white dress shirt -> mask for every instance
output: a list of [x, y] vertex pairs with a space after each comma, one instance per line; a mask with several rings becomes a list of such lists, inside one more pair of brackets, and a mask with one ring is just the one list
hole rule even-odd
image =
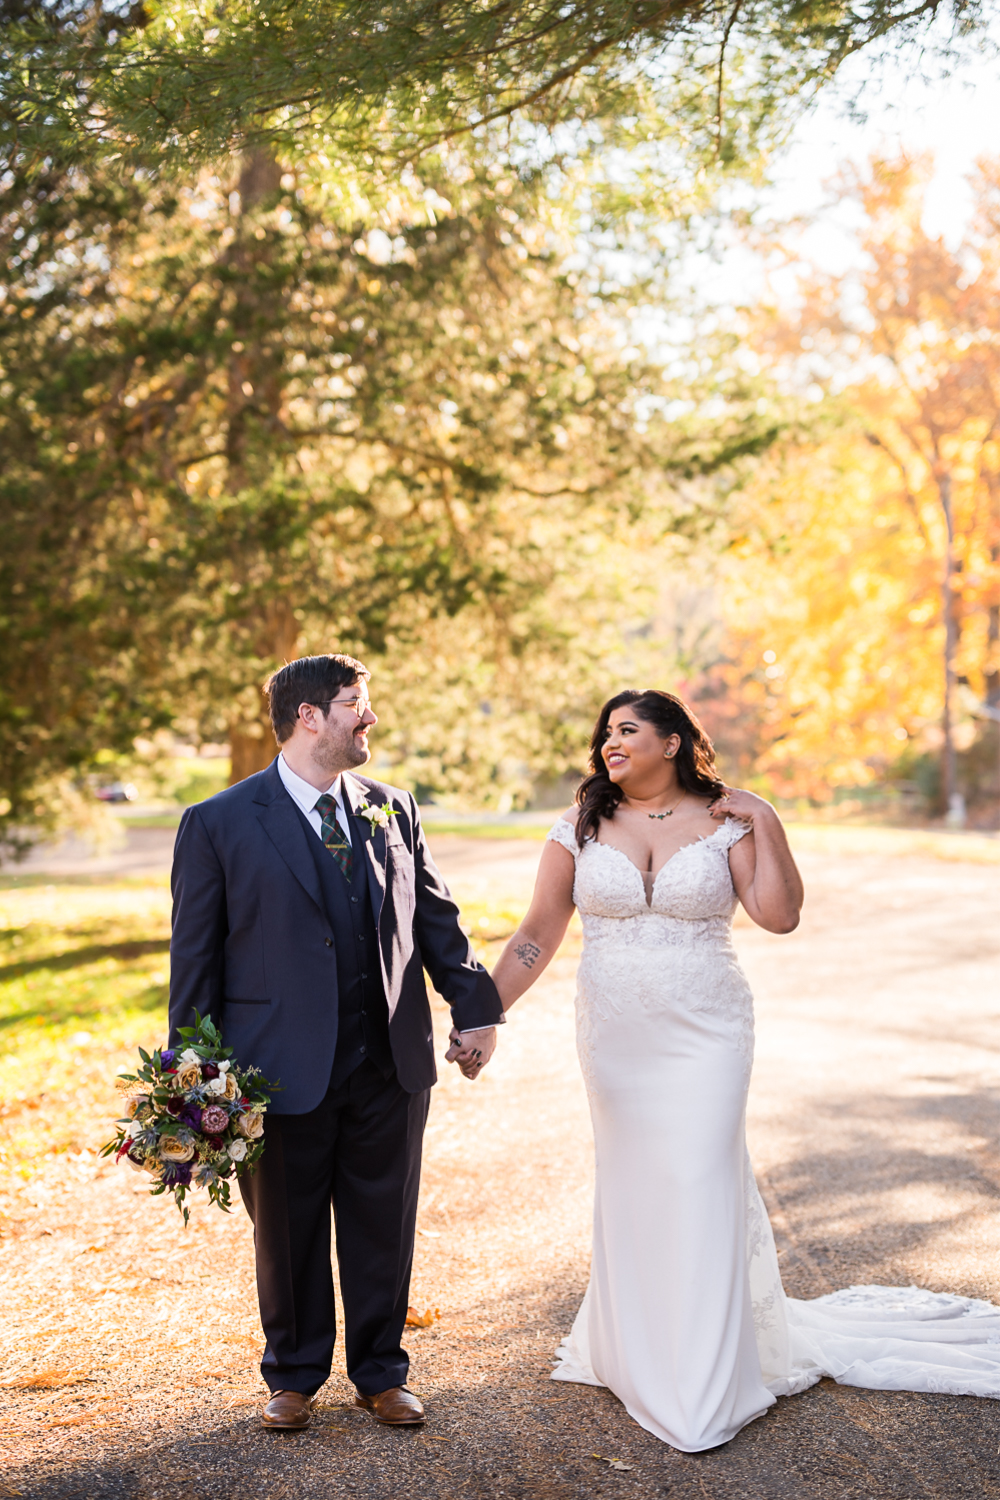
[[[322, 793], [292, 770], [283, 755], [279, 754], [277, 765], [279, 777], [289, 794], [296, 803], [317, 835], [322, 840], [322, 818], [315, 805]], [[349, 819], [343, 793], [342, 775], [338, 775], [327, 792], [334, 797], [337, 823], [348, 843], [353, 847]]]
[[[279, 776], [285, 788], [296, 803], [317, 835], [322, 839], [322, 818], [315, 806], [316, 800], [323, 794], [293, 771], [287, 763], [283, 755], [279, 753], [277, 765]], [[349, 818], [343, 794], [342, 775], [338, 775], [328, 790], [334, 797], [338, 825], [353, 849]], [[463, 1030], [462, 1035], [469, 1034]]]

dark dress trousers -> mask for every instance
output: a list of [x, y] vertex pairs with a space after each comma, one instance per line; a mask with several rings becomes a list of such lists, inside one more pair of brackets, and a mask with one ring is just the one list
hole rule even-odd
[[[314, 1393], [330, 1374], [335, 1328], [329, 1209], [334, 1207], [348, 1374], [367, 1396], [406, 1382], [408, 1360], [401, 1346], [412, 1260], [422, 1137], [435, 1070], [424, 966], [463, 1030], [502, 1021], [499, 997], [459, 926], [458, 912], [429, 855], [412, 797], [366, 777], [344, 774], [342, 791], [351, 817], [353, 865], [349, 882], [280, 781], [275, 765], [184, 813], [174, 852], [170, 1014], [171, 1046], [196, 1010], [215, 1019], [240, 1062], [281, 1083], [265, 1116], [265, 1151], [258, 1169], [240, 1185], [255, 1231], [258, 1289], [267, 1344], [261, 1370], [269, 1388]], [[397, 814], [372, 836], [359, 808], [366, 798], [373, 807], [388, 802]]]

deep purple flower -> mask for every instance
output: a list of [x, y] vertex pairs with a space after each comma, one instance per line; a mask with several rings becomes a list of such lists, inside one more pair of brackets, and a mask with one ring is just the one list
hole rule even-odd
[[205, 1081], [217, 1078], [220, 1071], [217, 1065], [211, 1062], [204, 1062], [202, 1065], [202, 1076]]
[[191, 1181], [191, 1166], [188, 1162], [178, 1164], [169, 1164], [166, 1168], [162, 1180], [167, 1187], [181, 1185], [188, 1186]]
[[167, 1069], [172, 1068], [175, 1057], [175, 1049], [163, 1049], [160, 1055], [162, 1068]]
[[196, 1103], [184, 1103], [178, 1114], [178, 1119], [196, 1131], [200, 1131], [202, 1110]]

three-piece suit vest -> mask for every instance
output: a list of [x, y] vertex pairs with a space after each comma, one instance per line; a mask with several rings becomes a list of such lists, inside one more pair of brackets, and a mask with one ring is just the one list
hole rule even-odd
[[389, 1019], [379, 952], [377, 928], [365, 869], [367, 856], [361, 841], [368, 833], [356, 826], [352, 829], [353, 859], [349, 882], [300, 809], [295, 807], [316, 867], [331, 932], [328, 942], [333, 950], [338, 1001], [338, 1033], [330, 1084], [339, 1088], [364, 1059], [372, 1062], [387, 1079], [394, 1071], [388, 1028]]

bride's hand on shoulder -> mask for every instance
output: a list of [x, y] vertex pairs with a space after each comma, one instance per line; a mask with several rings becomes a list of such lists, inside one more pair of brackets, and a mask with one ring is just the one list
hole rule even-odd
[[712, 818], [723, 822], [729, 816], [753, 825], [755, 818], [778, 817], [772, 805], [763, 798], [747, 790], [727, 787], [708, 804], [707, 811]]
[[717, 822], [731, 816], [749, 829], [748, 835], [739, 839], [727, 852], [735, 892], [752, 920], [766, 930], [776, 933], [789, 933], [797, 927], [804, 896], [803, 886], [779, 814], [767, 800], [747, 790], [726, 787], [709, 805], [708, 812]]

